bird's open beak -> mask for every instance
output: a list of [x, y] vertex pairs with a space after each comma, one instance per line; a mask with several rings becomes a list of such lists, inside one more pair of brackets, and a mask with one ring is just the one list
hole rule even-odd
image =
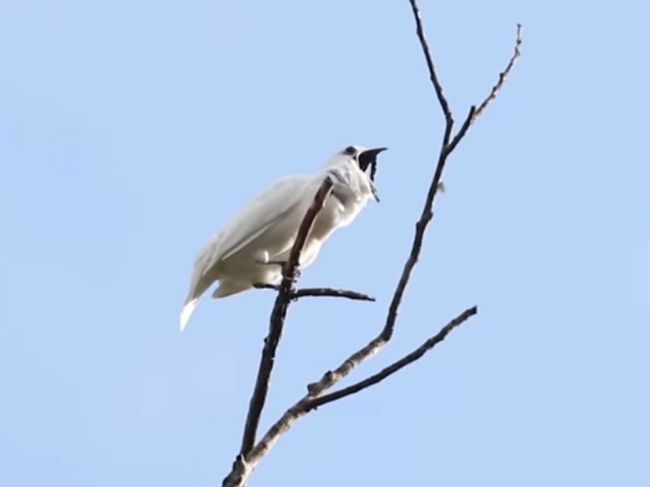
[[377, 161], [376, 160], [378, 154], [386, 150], [388, 148], [383, 147], [379, 148], [367, 149], [358, 155], [359, 166], [362, 171], [366, 171], [370, 165], [375, 165]]
[[366, 150], [358, 155], [358, 160], [360, 169], [365, 172], [370, 167], [370, 183], [374, 199], [378, 202], [380, 201], [377, 192], [374, 182], [377, 165], [377, 158], [378, 154], [386, 150], [388, 148], [383, 147]]

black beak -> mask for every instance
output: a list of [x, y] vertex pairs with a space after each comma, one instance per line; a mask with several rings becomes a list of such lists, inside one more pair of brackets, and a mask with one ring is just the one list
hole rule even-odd
[[358, 155], [358, 163], [360, 168], [364, 173], [370, 167], [370, 184], [372, 188], [373, 195], [376, 201], [379, 202], [379, 199], [374, 183], [377, 166], [377, 158], [378, 154], [386, 150], [387, 148], [383, 147], [377, 148], [369, 149], [363, 152]]
[[388, 148], [382, 147], [380, 148], [375, 148], [366, 150], [358, 155], [358, 160], [359, 166], [361, 170], [365, 172], [369, 166], [373, 167], [372, 173], [374, 177], [375, 170], [377, 161], [378, 154], [386, 150]]

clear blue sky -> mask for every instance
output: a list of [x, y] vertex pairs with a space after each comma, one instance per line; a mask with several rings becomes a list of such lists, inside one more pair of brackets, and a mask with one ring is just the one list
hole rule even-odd
[[[228, 470], [236, 450], [274, 294], [255, 291], [219, 302], [204, 300], [184, 335], [176, 324], [196, 250], [249, 198], [280, 176], [314, 172], [331, 153], [349, 144], [386, 145], [378, 177], [382, 203], [370, 206], [354, 225], [335, 235], [301, 283], [347, 287], [377, 295], [378, 304], [324, 300], [303, 301], [292, 308], [263, 425], [267, 425], [315, 379], [376, 333], [404, 260], [432, 169], [443, 125], [416, 39], [408, 1], [307, 2], [0, 0], [0, 250], [0, 484], [7, 486], [215, 486]], [[484, 96], [511, 53], [516, 21], [524, 24], [524, 57], [500, 96], [453, 157], [422, 261], [408, 290], [394, 343], [353, 377], [361, 378], [411, 349], [464, 308], [477, 303], [481, 313], [424, 360], [364, 394], [327, 407], [304, 420], [279, 443], [253, 477], [252, 486], [415, 485], [650, 486], [649, 447], [650, 238], [647, 143], [649, 11], [641, 2], [423, 2], [421, 7], [444, 86], [459, 118]]]

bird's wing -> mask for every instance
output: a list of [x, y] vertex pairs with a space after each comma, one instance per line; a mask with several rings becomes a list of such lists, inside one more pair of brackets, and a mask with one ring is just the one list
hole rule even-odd
[[311, 179], [303, 176], [295, 176], [280, 180], [247, 204], [241, 212], [234, 216], [231, 220], [214, 238], [204, 249], [207, 259], [204, 259], [203, 273], [207, 272], [220, 260], [227, 258], [245, 246], [259, 236], [284, 215], [301, 202], [304, 192], [309, 190]]
[[185, 328], [202, 295], [214, 282], [216, 276], [209, 274], [217, 262], [228, 257], [255, 239], [286, 214], [304, 201], [303, 196], [308, 194], [313, 188], [314, 178], [303, 176], [295, 176], [280, 180], [247, 204], [242, 211], [233, 217], [220, 232], [213, 236], [199, 252], [196, 258], [192, 274], [189, 291], [180, 319], [180, 327], [181, 331]]

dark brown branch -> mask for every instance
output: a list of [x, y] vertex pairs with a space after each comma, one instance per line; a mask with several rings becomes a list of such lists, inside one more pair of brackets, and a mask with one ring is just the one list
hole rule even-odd
[[434, 87], [437, 97], [445, 118], [446, 124], [450, 126], [453, 125], [453, 116], [448, 102], [443, 92], [442, 86], [438, 78], [434, 63], [432, 57], [430, 49], [427, 42], [418, 5], [417, 6], [416, 0], [409, 0], [416, 24], [416, 31], [425, 59], [429, 73], [430, 79]]
[[347, 298], [353, 300], [368, 301], [375, 302], [375, 298], [366, 294], [350, 290], [327, 288], [302, 288], [295, 291], [292, 296], [292, 299], [298, 299], [304, 297], [334, 297]]
[[450, 107], [441, 87], [428, 45], [418, 6], [415, 0], [409, 0], [416, 24], [416, 32], [428, 69], [431, 82], [444, 115], [446, 124], [433, 178], [430, 184], [424, 206], [416, 226], [415, 234], [412, 244], [410, 254], [405, 264], [390, 305], [385, 325], [380, 336], [385, 341], [389, 341], [393, 334], [399, 308], [413, 269], [418, 261], [427, 227], [434, 215], [433, 210], [434, 201], [437, 194], [443, 186], [442, 176], [448, 157], [466, 133], [471, 122], [471, 116], [467, 119], [452, 142], [450, 142], [454, 123]]
[[457, 133], [449, 143], [446, 149], [447, 155], [451, 154], [461, 140], [463, 139], [470, 127], [473, 122], [476, 109], [476, 107], [472, 106], [469, 111], [468, 115], [467, 115], [463, 124], [460, 129]]
[[[350, 290], [330, 288], [301, 288], [294, 291], [290, 298], [296, 300], [305, 297], [336, 297], [345, 298], [353, 300], [368, 301], [373, 302], [377, 300], [373, 297], [364, 293]], [[253, 286], [258, 289], [269, 289], [278, 291], [280, 287], [277, 285], [263, 283]]]
[[452, 126], [449, 122], [445, 129], [436, 167], [434, 175], [429, 187], [423, 208], [419, 219], [415, 226], [415, 234], [413, 239], [409, 256], [404, 266], [390, 304], [385, 325], [380, 335], [381, 339], [386, 342], [390, 340], [393, 334], [399, 308], [405, 291], [413, 270], [418, 261], [427, 227], [434, 215], [433, 208], [435, 197], [439, 190], [442, 177], [448, 154], [446, 149], [451, 133]]
[[419, 347], [399, 360], [388, 366], [379, 372], [363, 380], [339, 390], [307, 401], [305, 407], [305, 413], [324, 405], [346, 397], [359, 392], [382, 381], [395, 373], [404, 367], [416, 361], [446, 338], [448, 334], [478, 312], [477, 307], [476, 306], [467, 309], [442, 328], [438, 333], [427, 340]]
[[499, 75], [498, 81], [492, 88], [488, 95], [478, 107], [475, 112], [472, 120], [472, 124], [476, 120], [496, 97], [503, 86], [507, 78], [514, 66], [517, 59], [520, 57], [521, 53], [520, 49], [522, 42], [521, 32], [522, 28], [521, 24], [517, 24], [516, 33], [516, 37], [513, 52], [504, 70]]
[[289, 304], [294, 293], [296, 277], [300, 256], [306, 240], [315, 220], [332, 188], [332, 181], [327, 177], [318, 190], [310, 207], [306, 213], [300, 226], [287, 263], [283, 268], [283, 276], [270, 319], [269, 333], [265, 340], [256, 382], [250, 402], [239, 455], [246, 455], [254, 445], [261, 414], [267, 394], [276, 351], [282, 332]]

